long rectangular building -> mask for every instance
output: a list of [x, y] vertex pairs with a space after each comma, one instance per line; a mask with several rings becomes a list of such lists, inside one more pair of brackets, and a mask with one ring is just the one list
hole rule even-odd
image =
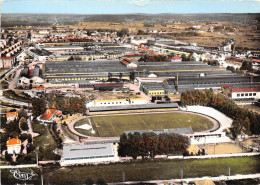
[[108, 60], [104, 61], [46, 61], [45, 66], [43, 70], [43, 78], [49, 81], [59, 81], [61, 82], [69, 80], [73, 81], [74, 80], [107, 80], [110, 78], [115, 78], [125, 80], [129, 80], [130, 70], [125, 65], [121, 64], [119, 60]]
[[103, 143], [100, 142], [96, 143], [88, 143], [82, 144], [64, 145], [63, 147], [63, 151], [60, 163], [61, 165], [62, 166], [78, 164], [91, 163], [92, 163], [113, 162], [118, 161], [118, 151], [117, 153], [118, 144], [110, 143]]

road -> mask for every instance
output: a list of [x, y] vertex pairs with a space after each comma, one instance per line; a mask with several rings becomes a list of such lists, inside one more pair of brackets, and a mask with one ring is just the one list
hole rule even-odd
[[15, 67], [5, 74], [5, 75], [6, 76], [1, 79], [0, 80], [1, 81], [7, 76], [17, 70], [21, 65], [19, 63], [19, 65]]
[[29, 106], [27, 105], [32, 106], [32, 105], [30, 102], [29, 104], [24, 102], [19, 101], [7, 98], [3, 96], [3, 92], [4, 91], [0, 90], [0, 100], [6, 102], [11, 103], [9, 104], [14, 104], [22, 106]]

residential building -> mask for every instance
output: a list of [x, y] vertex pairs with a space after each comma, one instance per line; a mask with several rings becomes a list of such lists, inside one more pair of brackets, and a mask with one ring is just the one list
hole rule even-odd
[[172, 56], [171, 62], [181, 62], [182, 60], [182, 58], [177, 56], [173, 57]]
[[51, 123], [55, 121], [58, 117], [62, 116], [62, 112], [61, 111], [56, 109], [55, 109], [50, 108], [46, 109], [44, 113], [37, 118], [37, 120], [42, 122], [45, 123]]
[[20, 154], [21, 148], [21, 140], [16, 138], [11, 138], [13, 139], [9, 139], [6, 143], [7, 147], [7, 153], [10, 154]]
[[234, 100], [248, 100], [250, 99], [255, 100], [259, 100], [260, 98], [260, 85], [258, 86], [240, 86], [224, 85], [223, 88], [229, 90], [229, 97]]
[[7, 112], [6, 114], [7, 122], [13, 121], [14, 120], [18, 118], [18, 112]]

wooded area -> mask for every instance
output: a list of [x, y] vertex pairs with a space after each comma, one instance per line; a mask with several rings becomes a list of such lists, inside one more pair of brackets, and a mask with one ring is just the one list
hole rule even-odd
[[160, 134], [158, 135], [154, 133], [150, 132], [145, 133], [141, 134], [137, 132], [133, 134], [129, 133], [127, 136], [125, 133], [120, 136], [120, 139], [118, 153], [120, 157], [130, 156], [134, 159], [138, 159], [136, 158], [140, 156], [142, 157], [142, 159], [149, 157], [153, 159], [156, 155], [180, 154], [186, 154], [187, 152], [186, 150], [190, 144], [189, 141], [188, 137], [183, 136], [174, 134]]
[[235, 138], [240, 134], [256, 135], [260, 135], [260, 115], [252, 111], [250, 111], [240, 107], [227, 97], [222, 94], [214, 94], [212, 90], [211, 89], [209, 90], [202, 91], [198, 90], [194, 90], [183, 92], [181, 95], [181, 104], [182, 106], [191, 105], [199, 105], [212, 107], [223, 113], [232, 119], [233, 119], [232, 128], [230, 129], [233, 136]]

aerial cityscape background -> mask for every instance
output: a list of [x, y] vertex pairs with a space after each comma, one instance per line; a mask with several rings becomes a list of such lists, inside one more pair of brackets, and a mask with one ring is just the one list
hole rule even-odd
[[3, 0], [1, 4], [0, 55], [0, 160], [0, 184], [30, 184], [53, 185], [68, 184], [85, 185], [140, 184], [189, 185], [260, 185], [260, 11], [260, 0], [229, 0], [225, 1], [215, 0], [125, 0]]
[[142, 13], [154, 14], [169, 13], [179, 13], [177, 14], [186, 13], [255, 13], [259, 13], [260, 5], [259, 0], [190, 0], [122, 0], [99, 0], [95, 1], [91, 0], [36, 0], [38, 1], [30, 0], [3, 0], [2, 3], [2, 13], [43, 13], [82, 14], [119, 14]]

